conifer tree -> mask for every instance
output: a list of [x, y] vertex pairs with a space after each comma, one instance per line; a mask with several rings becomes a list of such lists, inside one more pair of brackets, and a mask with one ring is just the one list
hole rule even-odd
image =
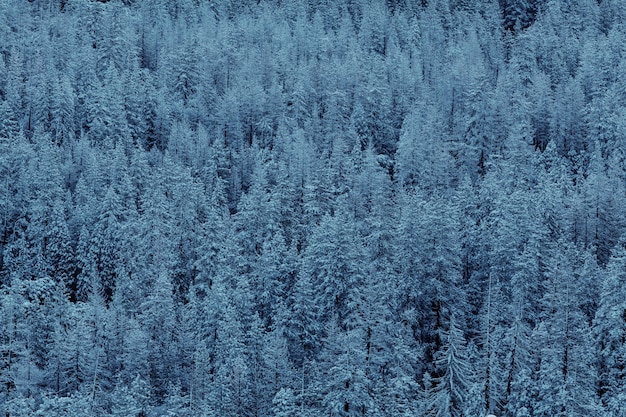
[[474, 378], [472, 368], [467, 354], [465, 338], [461, 329], [455, 320], [456, 316], [452, 313], [449, 319], [448, 328], [442, 332], [442, 343], [441, 348], [435, 355], [436, 376], [432, 380], [432, 386], [427, 387], [425, 402], [428, 416], [447, 417], [463, 416], [465, 403], [468, 399], [468, 394]]
[[622, 242], [620, 241], [609, 262], [602, 276], [600, 303], [593, 323], [599, 357], [598, 388], [602, 402], [610, 415], [618, 415], [623, 412], [623, 376], [626, 369], [624, 358], [626, 327], [626, 306], [622, 295], [623, 287], [620, 283], [623, 276], [626, 271], [624, 247]]

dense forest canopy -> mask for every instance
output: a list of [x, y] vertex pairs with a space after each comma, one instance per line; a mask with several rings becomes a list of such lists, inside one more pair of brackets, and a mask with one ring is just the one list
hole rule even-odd
[[0, 414], [4, 416], [208, 416], [271, 417], [318, 416], [626, 416], [626, 32], [626, 3], [621, 0], [211, 0], [0, 0]]

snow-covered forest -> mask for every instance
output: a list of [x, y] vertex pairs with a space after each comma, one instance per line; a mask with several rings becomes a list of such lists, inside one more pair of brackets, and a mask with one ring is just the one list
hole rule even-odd
[[626, 1], [617, 0], [0, 0], [0, 416], [248, 417], [369, 416], [375, 417], [586, 416], [624, 417], [626, 406]]

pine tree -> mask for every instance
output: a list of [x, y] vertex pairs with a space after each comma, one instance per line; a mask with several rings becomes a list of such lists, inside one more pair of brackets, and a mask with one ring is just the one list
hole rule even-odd
[[144, 416], [149, 415], [150, 409], [149, 403], [150, 395], [150, 387], [148, 383], [139, 376], [137, 376], [130, 385], [120, 384], [116, 386], [112, 396], [113, 402], [111, 409], [112, 416]]
[[213, 398], [211, 402], [213, 407], [220, 415], [245, 416], [251, 413], [251, 384], [251, 370], [248, 364], [249, 354], [244, 343], [244, 336], [243, 327], [236, 315], [236, 311], [230, 303], [225, 300], [224, 309], [217, 325], [216, 349], [219, 354], [216, 358], [215, 365], [215, 375], [212, 388]]
[[436, 376], [432, 380], [432, 387], [427, 387], [426, 396], [426, 415], [441, 417], [455, 417], [464, 415], [464, 407], [468, 399], [468, 394], [473, 382], [473, 371], [468, 359], [465, 339], [461, 329], [455, 320], [456, 316], [452, 313], [449, 319], [448, 328], [442, 332], [442, 343], [441, 348], [435, 355]]
[[543, 286], [544, 294], [542, 300], [543, 313], [541, 323], [536, 327], [534, 337], [539, 354], [539, 368], [538, 383], [534, 409], [536, 413], [564, 414], [581, 416], [600, 412], [596, 389], [596, 369], [588, 318], [580, 310], [578, 301], [583, 294], [580, 289], [587, 288], [583, 277], [570, 260], [577, 258], [571, 244], [560, 243], [558, 247], [563, 249], [556, 251], [552, 254]]
[[600, 304], [593, 323], [599, 357], [599, 366], [598, 373], [599, 383], [598, 390], [603, 404], [610, 415], [617, 416], [624, 412], [623, 400], [624, 392], [622, 387], [626, 366], [624, 361], [626, 345], [626, 306], [623, 295], [623, 287], [620, 283], [626, 271], [624, 244], [620, 241], [615, 251], [611, 257], [601, 279], [602, 287], [600, 298]]
[[272, 401], [273, 409], [273, 417], [294, 417], [298, 415], [298, 410], [296, 404], [296, 398], [293, 392], [290, 388], [285, 389], [281, 388], [275, 395]]
[[148, 362], [150, 369], [150, 378], [149, 382], [155, 395], [161, 396], [166, 393], [168, 381], [174, 381], [178, 373], [177, 365], [180, 363], [177, 356], [177, 347], [178, 339], [176, 334], [177, 320], [177, 314], [173, 298], [173, 290], [171, 280], [166, 271], [162, 271], [155, 279], [151, 293], [140, 307], [141, 314], [140, 321], [146, 333], [147, 339], [151, 341], [148, 351]]
[[320, 355], [322, 378], [316, 381], [318, 385], [314, 388], [318, 394], [323, 396], [321, 407], [325, 414], [336, 416], [351, 416], [369, 414], [376, 414], [375, 405], [372, 400], [370, 393], [372, 389], [366, 367], [366, 332], [361, 326], [345, 330], [337, 327], [334, 323], [330, 323], [326, 331], [328, 335], [325, 341], [324, 349]]

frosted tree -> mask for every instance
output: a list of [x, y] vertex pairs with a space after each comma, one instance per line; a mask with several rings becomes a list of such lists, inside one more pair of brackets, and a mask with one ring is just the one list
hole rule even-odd
[[450, 152], [450, 142], [445, 139], [442, 133], [445, 129], [444, 121], [441, 114], [433, 103], [427, 103], [422, 111], [409, 114], [404, 121], [395, 157], [397, 178], [405, 188], [411, 190], [417, 187], [427, 192], [431, 192], [436, 189], [445, 189], [455, 178], [454, 160]]
[[555, 101], [554, 103], [556, 108], [550, 121], [550, 135], [556, 143], [558, 152], [563, 155], [569, 155], [575, 152], [580, 152], [589, 146], [585, 139], [585, 134], [587, 126], [585, 124], [585, 109], [583, 92], [579, 81], [574, 79], [570, 79], [559, 85], [559, 89], [555, 95]]
[[456, 86], [454, 98], [455, 113], [454, 111], [455, 134], [460, 136], [459, 150], [453, 150], [463, 156], [463, 162], [472, 177], [485, 174], [488, 162], [494, 150], [494, 142], [498, 133], [495, 128], [495, 112], [493, 108], [493, 91], [484, 52], [477, 33], [471, 30], [466, 36], [458, 40], [458, 44], [451, 46], [450, 53], [454, 56], [452, 64], [452, 77]]
[[16, 221], [26, 209], [27, 197], [29, 188], [26, 184], [27, 174], [30, 169], [30, 162], [34, 157], [32, 148], [25, 138], [22, 132], [15, 114], [7, 102], [3, 100], [0, 104], [0, 157], [0, 172], [2, 179], [0, 186], [0, 205], [2, 212], [0, 219], [2, 249], [11, 240], [9, 236], [16, 227]]
[[120, 417], [132, 415], [139, 416], [146, 416], [150, 411], [149, 401], [151, 392], [149, 384], [138, 375], [130, 385], [120, 384], [116, 386], [112, 396], [113, 400], [111, 410], [112, 416]]
[[52, 137], [54, 142], [60, 145], [71, 143], [76, 137], [77, 128], [75, 114], [75, 103], [76, 97], [69, 76], [60, 77], [57, 82], [53, 83], [53, 93], [51, 99], [50, 109]]
[[534, 409], [536, 413], [564, 413], [568, 415], [586, 415], [599, 412], [599, 406], [596, 389], [595, 362], [588, 320], [580, 310], [578, 301], [583, 294], [581, 290], [587, 288], [584, 278], [569, 260], [577, 259], [571, 244], [561, 244], [549, 261], [545, 279], [542, 285], [543, 292], [541, 321], [534, 331], [533, 338], [539, 352], [539, 366], [538, 383]]
[[294, 417], [298, 414], [298, 410], [296, 402], [296, 397], [291, 389], [287, 388], [288, 389], [281, 388], [276, 394], [272, 400], [273, 410], [273, 417]]
[[601, 278], [602, 286], [599, 306], [594, 321], [594, 331], [597, 342], [597, 347], [599, 355], [599, 388], [600, 397], [610, 415], [617, 416], [624, 412], [623, 403], [623, 377], [626, 367], [624, 361], [626, 326], [626, 306], [622, 295], [623, 286], [619, 284], [626, 271], [624, 244], [620, 241], [610, 259], [606, 269]]
[[129, 134], [131, 135], [134, 146], [140, 146], [149, 151], [154, 146], [161, 150], [164, 150], [163, 133], [159, 131], [158, 127], [159, 120], [157, 114], [157, 109], [159, 93], [154, 85], [155, 83], [153, 78], [147, 70], [125, 74], [123, 83], [125, 88], [124, 107]]
[[248, 364], [249, 354], [244, 343], [245, 334], [232, 304], [224, 300], [222, 313], [219, 319], [216, 331], [216, 347], [219, 354], [216, 358], [215, 365], [215, 373], [211, 391], [212, 399], [209, 404], [219, 413], [237, 416], [244, 416], [249, 414], [253, 405], [251, 400], [252, 389], [251, 370]]
[[118, 74], [128, 70], [136, 70], [138, 62], [138, 49], [137, 32], [134, 30], [127, 30], [134, 27], [133, 15], [129, 13], [128, 9], [114, 4], [103, 3], [94, 5], [95, 13], [95, 26], [96, 72], [101, 79], [110, 76], [105, 73], [113, 70]]
[[122, 203], [119, 195], [112, 186], [110, 187], [106, 195], [102, 205], [102, 209], [92, 232], [90, 240], [88, 258], [91, 265], [91, 270], [94, 288], [100, 290], [106, 302], [111, 302], [116, 284], [118, 272], [118, 263], [122, 262], [122, 252], [117, 244], [122, 240]]
[[[583, 218], [577, 220], [579, 229], [582, 234], [580, 238], [586, 247], [593, 247], [598, 263], [603, 266], [608, 262], [612, 249], [623, 231], [626, 224], [616, 207], [621, 205], [621, 195], [618, 190], [622, 188], [621, 180], [615, 171], [609, 172], [609, 165], [602, 156], [601, 146], [596, 142], [595, 149], [589, 156], [588, 174], [580, 188], [580, 203], [584, 211]], [[608, 192], [609, 188], [615, 192]]]
[[88, 132], [88, 137], [92, 144], [107, 149], [111, 149], [117, 146], [128, 146], [131, 138], [124, 110], [123, 91], [122, 80], [113, 68], [107, 68], [102, 75], [102, 81], [95, 81], [93, 86], [86, 95], [85, 100], [84, 107], [87, 111], [85, 115], [85, 127]]
[[311, 360], [319, 350], [321, 342], [322, 332], [322, 324], [318, 321], [317, 316], [319, 307], [316, 303], [317, 291], [314, 277], [301, 271], [296, 280], [289, 302], [290, 307], [288, 316], [285, 320], [285, 334], [289, 343], [289, 348], [291, 359], [297, 367], [301, 369], [303, 379], [305, 370], [306, 362]]
[[441, 333], [442, 343], [440, 350], [435, 354], [435, 363], [436, 371], [435, 375], [426, 386], [426, 393], [425, 404], [428, 416], [445, 417], [455, 417], [464, 415], [464, 407], [474, 377], [471, 365], [468, 360], [464, 335], [459, 326], [455, 321], [455, 315], [451, 314], [448, 324], [448, 328]]
[[177, 321], [177, 313], [174, 303], [171, 279], [166, 271], [161, 271], [154, 281], [151, 293], [140, 306], [141, 315], [139, 319], [150, 343], [147, 360], [150, 368], [150, 385], [155, 395], [164, 395], [167, 389], [168, 381], [173, 381], [179, 374], [176, 364], [180, 363], [177, 354], [178, 337], [176, 333]]
[[330, 323], [327, 329], [328, 336], [325, 341], [325, 345], [320, 357], [323, 378], [318, 380], [315, 388], [323, 398], [321, 402], [322, 410], [329, 415], [336, 416], [349, 416], [369, 414], [376, 414], [375, 406], [370, 395], [371, 389], [371, 382], [368, 378], [366, 364], [367, 359], [366, 340], [366, 330], [359, 326], [351, 328], [345, 331]]
[[64, 311], [56, 312], [55, 316], [54, 331], [49, 352], [49, 361], [46, 371], [46, 378], [50, 381], [49, 385], [57, 395], [66, 396], [79, 394], [88, 395], [85, 385], [92, 376], [96, 358], [94, 342], [90, 334], [93, 330], [90, 320], [93, 313], [90, 306], [81, 303], [66, 306]]

